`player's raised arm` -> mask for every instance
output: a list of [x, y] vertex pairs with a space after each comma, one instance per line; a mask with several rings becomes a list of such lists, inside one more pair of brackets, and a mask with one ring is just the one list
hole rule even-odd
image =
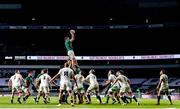
[[108, 80], [105, 82], [106, 83], [102, 85], [105, 86], [106, 86], [110, 84], [111, 82], [112, 81]]
[[61, 73], [61, 69], [50, 81], [50, 83], [54, 83], [53, 82], [57, 77], [58, 79], [58, 77]]
[[73, 34], [75, 34], [75, 30], [70, 30], [71, 38], [70, 40], [72, 43], [75, 39], [75, 35]]
[[89, 82], [90, 76], [88, 75], [84, 80], [84, 82], [89, 84]]
[[119, 77], [116, 78], [116, 79], [111, 86], [112, 87], [115, 83], [116, 85], [116, 83], [119, 79]]
[[77, 81], [74, 75], [73, 73], [72, 78], [74, 81], [78, 89], [78, 87]]

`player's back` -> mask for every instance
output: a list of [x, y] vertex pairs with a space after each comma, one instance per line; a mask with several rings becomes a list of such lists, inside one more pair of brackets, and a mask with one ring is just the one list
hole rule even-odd
[[12, 82], [12, 86], [21, 86], [22, 80], [23, 79], [21, 74], [17, 74], [17, 73], [13, 75], [10, 79]]
[[27, 76], [25, 79], [27, 86], [28, 88], [30, 85], [33, 81], [32, 77]]
[[76, 73], [75, 78], [77, 82], [77, 84], [83, 85], [83, 82], [84, 78], [81, 74], [77, 74]]
[[89, 80], [91, 86], [92, 85], [98, 84], [96, 76], [93, 74], [89, 74], [86, 79]]
[[71, 39], [66, 39], [65, 42], [65, 46], [67, 50], [67, 51], [72, 50], [73, 50], [72, 43], [70, 40]]
[[121, 85], [125, 85], [129, 86], [128, 79], [125, 75], [119, 75], [118, 79], [119, 77], [120, 79]]
[[73, 74], [73, 70], [69, 68], [62, 68], [59, 72], [61, 82], [62, 81], [70, 81], [71, 78]]
[[162, 86], [164, 84], [168, 85], [168, 76], [166, 74], [162, 74], [160, 77], [160, 78], [162, 81]]
[[108, 78], [109, 81], [111, 81], [111, 85], [116, 79], [116, 76], [114, 74], [110, 74]]
[[50, 83], [49, 83], [51, 79], [51, 78], [47, 73], [42, 75], [39, 77], [39, 78], [41, 82], [41, 84], [39, 85], [45, 86], [49, 86]]

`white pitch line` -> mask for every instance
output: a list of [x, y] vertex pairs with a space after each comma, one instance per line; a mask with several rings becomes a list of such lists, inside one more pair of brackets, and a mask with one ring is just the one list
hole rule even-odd
[[[180, 108], [75, 108], [77, 107], [65, 108], [58, 107], [56, 108], [32, 108], [35, 109], [180, 109]], [[29, 108], [0, 108], [1, 109], [31, 109]]]

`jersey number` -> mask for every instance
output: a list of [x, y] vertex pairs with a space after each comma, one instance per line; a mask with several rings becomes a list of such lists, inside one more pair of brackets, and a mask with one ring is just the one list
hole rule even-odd
[[14, 76], [14, 81], [16, 78], [16, 76]]
[[94, 79], [97, 79], [95, 78], [97, 77], [93, 76]]
[[45, 81], [46, 77], [46, 76], [44, 76], [43, 78]]
[[65, 71], [64, 74], [64, 76], [68, 77], [68, 71]]

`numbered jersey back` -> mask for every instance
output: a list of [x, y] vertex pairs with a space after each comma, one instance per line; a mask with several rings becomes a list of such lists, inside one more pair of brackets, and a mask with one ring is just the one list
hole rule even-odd
[[90, 83], [90, 85], [98, 84], [96, 76], [94, 74], [90, 74], [86, 77], [86, 81], [87, 79]]
[[74, 74], [72, 69], [68, 68], [63, 68], [61, 69], [60, 69], [59, 73], [61, 81], [70, 81], [71, 78]]
[[49, 86], [49, 81], [50, 83], [51, 78], [48, 74], [44, 74], [39, 77], [39, 78], [41, 81], [41, 85], [44, 86]]
[[14, 75], [9, 79], [12, 81], [12, 85], [15, 86], [20, 86], [22, 81], [22, 76], [20, 74], [16, 74]]

